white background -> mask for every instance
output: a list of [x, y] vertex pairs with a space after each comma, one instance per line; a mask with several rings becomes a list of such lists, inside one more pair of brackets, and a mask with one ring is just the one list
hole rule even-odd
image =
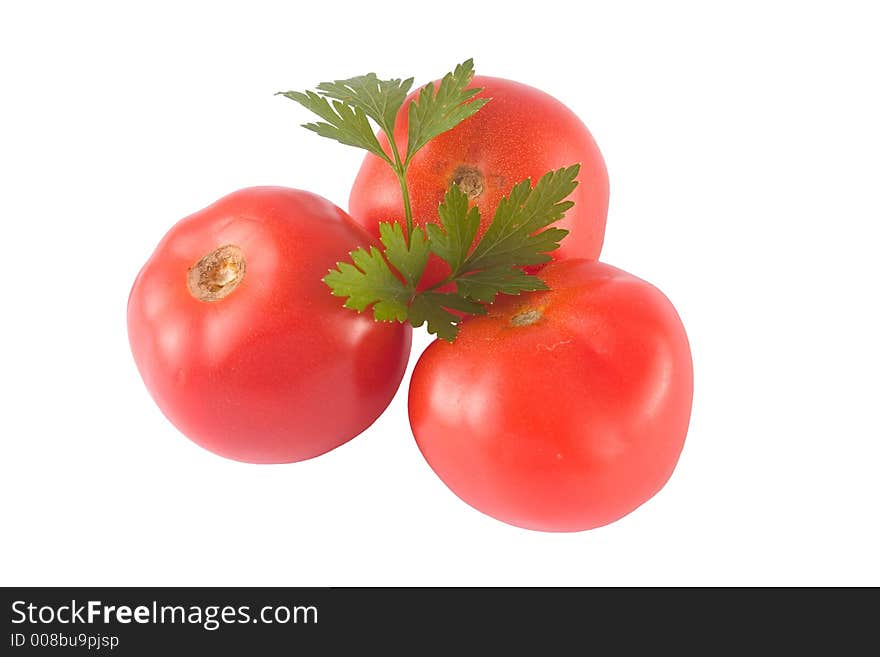
[[[867, 3], [602, 3], [267, 3], [3, 3], [0, 15], [0, 221], [2, 228], [0, 534], [0, 583], [7, 585], [429, 585], [880, 584], [878, 378], [880, 116], [878, 22]], [[584, 119], [605, 154], [613, 191], [603, 260], [649, 280], [665, 291], [680, 311], [693, 345], [696, 385], [692, 425], [677, 471], [662, 493], [627, 517], [605, 528], [567, 536], [527, 532], [489, 519], [459, 501], [433, 474], [414, 445], [405, 416], [407, 379], [386, 414], [361, 437], [319, 459], [287, 466], [248, 466], [212, 456], [177, 433], [152, 403], [129, 356], [125, 325], [125, 303], [134, 275], [173, 222], [235, 189], [261, 183], [312, 189], [344, 207], [362, 154], [297, 128], [308, 116], [274, 92], [370, 71], [427, 82], [472, 55], [480, 72], [530, 83], [560, 98]], [[429, 340], [419, 332], [410, 366]]]

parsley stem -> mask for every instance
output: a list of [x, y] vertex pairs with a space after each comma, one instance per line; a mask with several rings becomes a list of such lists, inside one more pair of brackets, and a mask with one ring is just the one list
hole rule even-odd
[[413, 228], [413, 218], [411, 204], [405, 172], [400, 170], [395, 167], [395, 172], [400, 184], [404, 208], [406, 224], [406, 236], [407, 244], [409, 244]]
[[393, 131], [389, 131], [388, 126], [384, 125], [380, 126], [388, 139], [393, 158], [392, 167], [396, 175], [400, 185], [405, 214], [406, 230], [405, 234], [407, 245], [409, 245], [413, 228], [413, 220], [410, 197], [406, 177], [406, 171], [408, 166], [408, 162], [404, 162], [401, 156], [394, 137]]

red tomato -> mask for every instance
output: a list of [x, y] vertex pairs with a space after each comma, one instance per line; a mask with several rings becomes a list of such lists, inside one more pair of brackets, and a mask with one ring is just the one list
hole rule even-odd
[[[477, 76], [471, 86], [484, 88], [478, 97], [491, 97], [491, 101], [476, 114], [449, 131], [433, 139], [414, 157], [407, 174], [415, 225], [439, 221], [437, 209], [451, 183], [457, 182], [481, 212], [481, 235], [490, 223], [499, 200], [510, 192], [514, 184], [529, 178], [534, 182], [551, 170], [580, 163], [579, 185], [569, 198], [575, 205], [557, 225], [571, 231], [558, 250], [551, 253], [554, 258], [598, 258], [604, 237], [609, 191], [608, 178], [603, 158], [589, 131], [573, 112], [551, 96], [531, 87], [505, 79]], [[403, 204], [399, 184], [391, 168], [376, 155], [367, 154], [352, 188], [349, 207], [353, 218], [377, 237], [379, 222], [394, 220], [404, 224]], [[406, 150], [407, 128], [407, 108], [415, 94], [411, 94], [399, 115], [395, 131], [395, 140], [402, 153]], [[426, 286], [441, 280], [449, 271], [444, 262], [433, 256], [422, 284]], [[380, 134], [380, 141], [387, 150], [387, 138]]]
[[654, 495], [669, 478], [678, 459], [688, 427], [693, 391], [692, 363], [686, 333], [673, 306], [661, 292], [649, 284], [616, 268], [594, 261], [572, 260], [548, 265], [540, 274], [553, 290], [500, 298], [486, 316], [466, 321], [453, 345], [438, 339], [423, 353], [412, 375], [409, 400], [410, 421], [419, 447], [436, 474], [463, 500], [488, 515], [517, 526], [544, 531], [578, 531], [600, 526], [626, 515]]
[[360, 315], [343, 307], [321, 280], [330, 268], [354, 248], [374, 243], [340, 208], [313, 193], [277, 187], [258, 187], [237, 191], [177, 223], [166, 235], [136, 278], [128, 303], [128, 328], [131, 347], [140, 373], [160, 409], [187, 436], [212, 452], [237, 460], [258, 463], [292, 462], [311, 458], [339, 446], [366, 429], [388, 405], [398, 387], [408, 359], [412, 331], [407, 325], [375, 322], [368, 313]]

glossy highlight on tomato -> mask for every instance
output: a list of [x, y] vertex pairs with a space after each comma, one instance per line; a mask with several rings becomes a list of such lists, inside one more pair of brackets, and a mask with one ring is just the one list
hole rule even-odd
[[604, 525], [625, 516], [658, 492], [670, 477], [683, 446], [689, 422], [693, 390], [692, 362], [687, 336], [673, 305], [657, 288], [621, 270], [596, 261], [570, 260], [548, 265], [539, 273], [552, 290], [499, 298], [486, 315], [465, 321], [454, 344], [436, 340], [421, 356], [412, 375], [409, 399], [410, 421], [417, 443], [429, 464], [452, 491], [473, 507], [504, 522], [530, 529], [549, 531], [580, 531]]
[[[571, 110], [550, 95], [521, 83], [494, 77], [476, 76], [470, 86], [484, 89], [477, 98], [492, 98], [475, 115], [430, 141], [414, 158], [407, 173], [415, 226], [439, 222], [437, 209], [450, 185], [455, 182], [466, 192], [481, 214], [480, 236], [491, 222], [497, 203], [519, 182], [530, 178], [533, 184], [547, 172], [580, 163], [579, 185], [569, 198], [575, 204], [555, 226], [571, 230], [559, 249], [551, 253], [554, 259], [577, 258], [598, 259], [603, 243], [609, 196], [608, 176], [602, 156], [589, 130]], [[404, 224], [403, 203], [399, 182], [390, 167], [377, 156], [367, 154], [351, 190], [349, 207], [352, 218], [377, 237], [379, 222], [394, 220]], [[405, 153], [407, 138], [407, 109], [414, 96], [413, 92], [399, 113], [394, 133], [395, 143]], [[432, 257], [422, 284], [426, 287], [442, 279], [449, 269], [440, 259]], [[387, 149], [388, 139], [380, 134], [380, 144]]]
[[366, 429], [387, 406], [399, 386], [410, 352], [411, 330], [406, 324], [380, 323], [344, 308], [320, 280], [341, 257], [357, 247], [376, 243], [339, 208], [315, 194], [281, 187], [257, 187], [239, 190], [177, 223], [165, 236], [138, 275], [128, 301], [128, 327], [131, 349], [145, 384], [161, 410], [187, 437], [209, 450], [228, 458], [255, 463], [293, 462], [311, 458], [343, 444]]

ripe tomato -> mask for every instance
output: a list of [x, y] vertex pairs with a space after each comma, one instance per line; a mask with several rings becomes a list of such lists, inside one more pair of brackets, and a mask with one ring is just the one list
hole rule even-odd
[[[555, 258], [598, 258], [604, 237], [609, 191], [607, 172], [600, 152], [589, 131], [573, 112], [553, 97], [529, 86], [504, 79], [476, 76], [471, 86], [484, 88], [479, 96], [493, 99], [477, 113], [454, 128], [430, 141], [413, 159], [407, 174], [415, 225], [439, 221], [437, 210], [448, 187], [456, 181], [481, 212], [480, 236], [490, 223], [499, 200], [517, 183], [528, 178], [535, 182], [548, 171], [580, 162], [579, 185], [568, 199], [576, 204], [556, 226], [571, 230], [558, 250], [550, 254]], [[404, 224], [403, 205], [399, 183], [390, 167], [375, 155], [367, 154], [352, 188], [349, 205], [351, 216], [377, 237], [379, 222], [394, 220]], [[411, 94], [399, 114], [394, 136], [398, 147], [405, 152], [407, 136], [407, 107], [416, 94]], [[433, 256], [422, 282], [426, 286], [438, 282], [449, 272], [445, 263]], [[380, 134], [380, 142], [387, 149], [387, 138]]]
[[578, 531], [600, 526], [620, 518], [653, 496], [670, 477], [683, 445], [689, 421], [693, 386], [692, 363], [686, 334], [674, 307], [659, 290], [630, 274], [596, 261], [572, 260], [549, 264], [540, 274], [552, 290], [502, 298], [490, 308], [489, 315], [466, 321], [453, 345], [438, 339], [423, 353], [412, 375], [409, 400], [410, 421], [417, 443], [431, 467], [459, 497], [482, 512], [516, 526], [547, 531]]
[[311, 458], [339, 446], [367, 428], [387, 406], [398, 387], [408, 359], [412, 334], [408, 325], [377, 323], [367, 314], [359, 315], [342, 307], [321, 280], [331, 266], [352, 249], [373, 243], [372, 238], [331, 202], [307, 192], [277, 187], [259, 187], [239, 190], [177, 223], [165, 236], [136, 278], [128, 304], [128, 335], [138, 369], [160, 409], [188, 437], [213, 452], [237, 460], [258, 463], [292, 462]]

